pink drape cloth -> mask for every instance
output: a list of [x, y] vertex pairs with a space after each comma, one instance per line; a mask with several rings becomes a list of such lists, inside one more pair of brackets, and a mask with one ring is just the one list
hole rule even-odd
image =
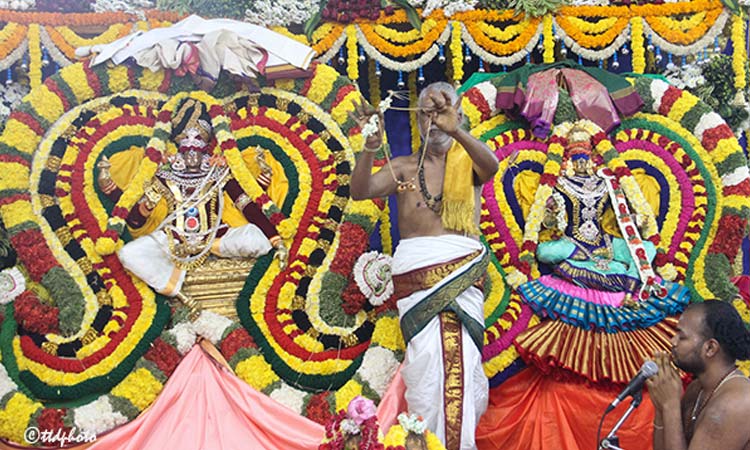
[[397, 423], [397, 416], [403, 412], [409, 412], [405, 398], [406, 387], [402, 378], [399, 365], [399, 369], [396, 372], [380, 402], [377, 409], [377, 415], [380, 428], [384, 435], [387, 433], [391, 426]]
[[561, 279], [550, 275], [544, 275], [538, 279], [543, 285], [564, 293], [584, 300], [590, 303], [607, 306], [620, 307], [625, 299], [625, 292], [612, 292], [583, 288]]
[[99, 438], [90, 449], [102, 450], [107, 449], [131, 450], [149, 449], [214, 450], [245, 449], [289, 450], [316, 449], [324, 436], [324, 427], [298, 414], [265, 395], [255, 390], [233, 374], [213, 361], [197, 344], [183, 359], [152, 406], [135, 420]]

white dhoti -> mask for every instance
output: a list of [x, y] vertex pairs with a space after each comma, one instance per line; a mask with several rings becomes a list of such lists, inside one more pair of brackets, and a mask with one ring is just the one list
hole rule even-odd
[[[444, 274], [446, 266], [452, 272], [430, 288], [417, 291], [400, 299], [397, 303], [405, 339], [409, 339], [404, 362], [401, 371], [406, 387], [405, 396], [410, 412], [423, 416], [429, 429], [437, 435], [449, 450], [475, 448], [475, 428], [488, 403], [488, 381], [482, 367], [480, 346], [484, 320], [483, 313], [483, 292], [472, 285], [474, 280], [461, 280], [467, 287], [461, 291], [456, 290], [457, 280], [475, 276], [486, 269], [486, 251], [478, 241], [458, 235], [445, 235], [436, 237], [421, 237], [401, 240], [393, 257], [392, 270], [395, 280], [419, 269], [429, 270], [444, 265], [430, 275]], [[435, 299], [439, 290], [449, 293], [454, 301], [439, 314], [412, 321], [415, 310], [424, 309], [425, 305]], [[409, 331], [409, 323], [424, 323]], [[458, 311], [458, 321], [452, 311]]]
[[[179, 294], [185, 279], [186, 271], [176, 265], [170, 255], [167, 234], [162, 230], [158, 230], [134, 240], [123, 246], [117, 254], [124, 267], [150, 286], [159, 293], [170, 297]], [[273, 246], [258, 227], [252, 224], [246, 224], [239, 227], [229, 229], [221, 238], [217, 238], [212, 245], [211, 252], [221, 257], [234, 258], [257, 258], [269, 252]]]

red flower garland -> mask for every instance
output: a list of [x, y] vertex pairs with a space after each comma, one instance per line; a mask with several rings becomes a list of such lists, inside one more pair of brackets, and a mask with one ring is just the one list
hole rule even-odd
[[71, 427], [66, 427], [63, 419], [66, 414], [66, 409], [49, 408], [43, 409], [37, 420], [37, 424], [40, 431], [48, 431], [56, 432], [59, 430], [64, 433], [68, 433]]
[[245, 328], [238, 328], [233, 331], [222, 341], [220, 351], [227, 359], [231, 359], [238, 350], [242, 348], [258, 348], [252, 337]]
[[14, 302], [14, 317], [19, 326], [28, 331], [44, 335], [50, 333], [59, 333], [58, 323], [59, 315], [59, 309], [55, 307], [41, 303], [38, 297], [32, 292], [27, 290], [20, 295]]
[[181, 357], [179, 353], [176, 349], [165, 342], [161, 338], [157, 338], [152, 344], [149, 350], [145, 353], [144, 357], [155, 364], [168, 378], [169, 378], [181, 360]]
[[322, 425], [328, 424], [333, 416], [331, 411], [331, 407], [328, 401], [329, 392], [320, 392], [322, 393], [315, 394], [311, 396], [305, 408], [305, 416], [314, 421]]

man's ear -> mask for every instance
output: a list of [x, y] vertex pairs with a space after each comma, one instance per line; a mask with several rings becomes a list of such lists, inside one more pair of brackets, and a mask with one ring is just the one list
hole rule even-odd
[[720, 349], [720, 345], [716, 339], [712, 338], [711, 338], [704, 343], [705, 352], [707, 357], [713, 357], [718, 354], [718, 353]]

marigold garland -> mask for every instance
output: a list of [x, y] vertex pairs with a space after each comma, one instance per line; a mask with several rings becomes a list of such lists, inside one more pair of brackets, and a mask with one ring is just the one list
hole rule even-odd
[[345, 29], [347, 37], [346, 45], [347, 51], [347, 75], [352, 80], [357, 80], [359, 77], [359, 58], [357, 50], [357, 45], [356, 30], [354, 25], [347, 25], [346, 29]]
[[30, 84], [32, 89], [39, 87], [42, 82], [42, 57], [40, 37], [40, 26], [36, 24], [30, 24], [28, 30], [29, 54], [29, 74]]
[[631, 39], [632, 61], [633, 72], [640, 74], [644, 73], [645, 69], [645, 53], [643, 31], [643, 23], [641, 17], [634, 17], [630, 19], [631, 33]]
[[732, 66], [734, 73], [734, 86], [738, 92], [744, 91], [746, 84], [746, 68], [747, 58], [745, 42], [746, 42], [746, 31], [745, 29], [746, 21], [744, 17], [735, 14], [732, 18], [732, 25], [731, 36], [733, 44]]
[[555, 59], [554, 51], [555, 49], [555, 41], [553, 33], [553, 21], [551, 16], [548, 15], [543, 18], [543, 59], [544, 63], [553, 63]]
[[463, 55], [461, 39], [461, 23], [454, 21], [450, 23], [452, 36], [450, 41], [451, 61], [451, 66], [453, 73], [453, 80], [457, 82], [462, 82], [464, 74], [463, 67]]

